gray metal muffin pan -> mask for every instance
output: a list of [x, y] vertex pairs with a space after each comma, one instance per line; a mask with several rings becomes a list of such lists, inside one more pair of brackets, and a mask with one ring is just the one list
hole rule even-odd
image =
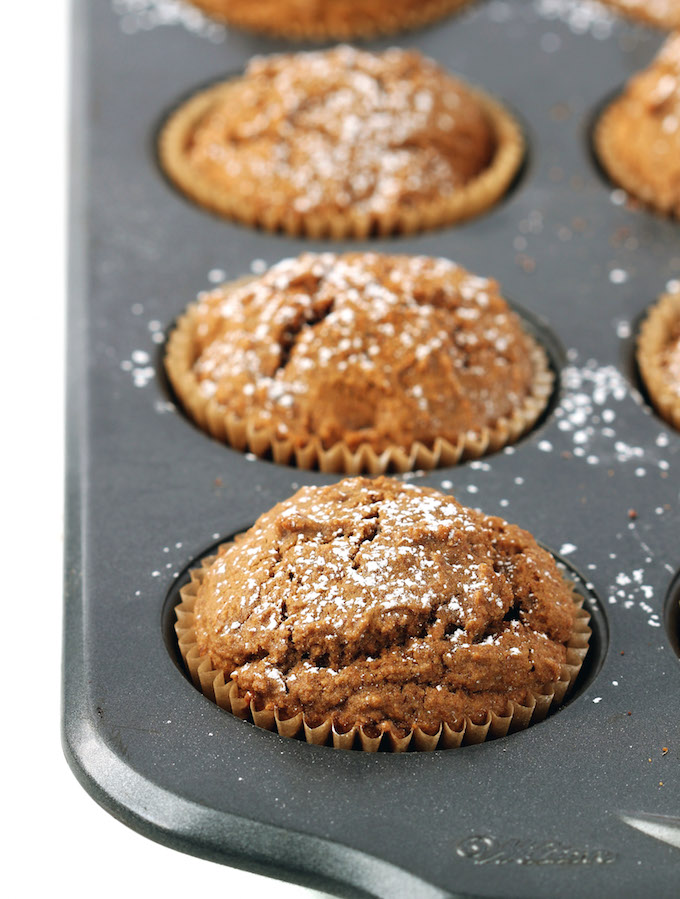
[[[680, 436], [652, 414], [640, 392], [632, 354], [638, 319], [670, 280], [680, 277], [680, 225], [629, 207], [593, 164], [588, 133], [598, 105], [653, 56], [662, 36], [566, 0], [479, 3], [467, 13], [429, 29], [369, 44], [413, 46], [502, 97], [524, 120], [531, 149], [524, 175], [508, 198], [485, 216], [458, 227], [412, 237], [333, 245], [250, 231], [199, 210], [171, 187], [158, 169], [154, 141], [162, 117], [189, 91], [242, 68], [252, 55], [289, 46], [214, 27], [168, 3], [163, 8], [174, 24], [160, 27], [163, 3], [74, 3], [73, 127], [64, 681], [64, 750], [80, 782], [104, 807], [139, 832], [180, 850], [346, 895], [446, 897], [676, 896], [680, 879], [680, 622]], [[357, 247], [441, 255], [498, 280], [546, 338], [562, 380], [551, 411], [533, 432], [513, 448], [470, 464], [413, 476], [424, 484], [450, 490], [462, 501], [521, 524], [583, 574], [594, 619], [594, 645], [573, 700], [540, 725], [503, 739], [457, 750], [399, 755], [336, 751], [281, 738], [226, 714], [198, 693], [182, 673], [171, 636], [172, 601], [187, 565], [303, 484], [329, 483], [331, 477], [258, 460], [219, 445], [196, 429], [172, 404], [160, 366], [164, 333], [199, 289], [308, 249]]]

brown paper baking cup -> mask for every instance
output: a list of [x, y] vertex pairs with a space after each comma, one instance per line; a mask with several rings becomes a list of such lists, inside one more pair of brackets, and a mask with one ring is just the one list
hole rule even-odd
[[311, 10], [307, 12], [297, 4], [286, 3], [282, 0], [259, 1], [255, 3], [250, 0], [189, 0], [195, 5], [214, 18], [243, 29], [293, 40], [344, 40], [363, 38], [421, 27], [438, 20], [472, 2], [472, 0], [422, 0], [406, 3], [402, 0], [387, 0], [377, 3], [373, 0], [353, 0], [342, 2], [335, 0], [323, 0], [321, 13], [318, 3], [310, 4]]
[[616, 134], [618, 117], [625, 113], [625, 97], [621, 96], [610, 104], [603, 112], [595, 127], [594, 142], [597, 157], [612, 182], [624, 189], [629, 195], [651, 209], [668, 217], [680, 217], [680, 211], [669, 187], [667, 198], [659, 196], [653, 185], [641, 178], [637, 171], [628, 164], [625, 155], [621, 154], [617, 146]]
[[[197, 355], [195, 336], [198, 314], [196, 305], [192, 305], [179, 320], [168, 341], [165, 360], [165, 367], [172, 386], [184, 409], [200, 428], [217, 440], [244, 452], [251, 452], [259, 457], [271, 457], [276, 463], [294, 465], [302, 469], [317, 469], [326, 473], [367, 474], [378, 475], [389, 471], [402, 472], [448, 466], [494, 452], [516, 441], [534, 425], [546, 407], [554, 386], [554, 376], [543, 348], [530, 337], [530, 352], [534, 373], [531, 390], [522, 403], [509, 417], [499, 419], [494, 425], [461, 434], [455, 444], [443, 438], [436, 438], [431, 447], [417, 441], [409, 447], [391, 446], [379, 453], [367, 442], [352, 450], [342, 442], [327, 448], [312, 434], [304, 445], [280, 438], [272, 430], [257, 428], [250, 422], [238, 417], [214, 397], [207, 397], [202, 391], [193, 370]], [[241, 279], [232, 286], [237, 287], [250, 279]]]
[[194, 630], [194, 607], [198, 589], [205, 573], [217, 556], [212, 556], [201, 560], [201, 567], [190, 571], [191, 582], [180, 590], [181, 601], [176, 608], [177, 621], [175, 627], [179, 648], [186, 667], [196, 688], [223, 709], [262, 728], [317, 745], [329, 745], [339, 749], [356, 749], [367, 752], [375, 752], [379, 749], [395, 752], [446, 749], [485, 742], [526, 728], [541, 721], [564, 701], [573, 687], [588, 651], [591, 630], [589, 626], [590, 616], [583, 608], [583, 597], [573, 591], [576, 615], [573, 634], [566, 646], [567, 654], [558, 680], [546, 686], [545, 693], [532, 694], [526, 705], [509, 700], [503, 716], [490, 712], [482, 723], [475, 723], [467, 716], [460, 727], [454, 728], [443, 722], [436, 731], [429, 731], [417, 726], [408, 731], [396, 728], [390, 721], [368, 727], [355, 726], [348, 730], [342, 729], [330, 718], [321, 721], [308, 722], [302, 712], [287, 718], [276, 709], [261, 708], [254, 699], [249, 701], [240, 695], [238, 685], [233, 681], [225, 681], [224, 673], [216, 671], [208, 658], [199, 653]]
[[292, 236], [341, 239], [366, 237], [373, 235], [409, 234], [456, 223], [475, 216], [490, 208], [507, 192], [524, 159], [525, 143], [520, 126], [501, 104], [482, 90], [465, 87], [484, 109], [495, 130], [497, 148], [492, 162], [481, 174], [449, 196], [403, 204], [382, 213], [351, 209], [344, 211], [330, 209], [301, 214], [289, 204], [281, 208], [259, 203], [256, 197], [246, 199], [238, 196], [222, 185], [217, 185], [193, 166], [187, 154], [195, 127], [216, 101], [229, 103], [229, 95], [238, 81], [219, 84], [197, 94], [177, 109], [166, 122], [159, 137], [159, 156], [162, 167], [176, 186], [198, 204], [212, 211], [246, 225], [274, 232], [282, 231]]
[[680, 430], [680, 394], [671, 389], [660, 362], [662, 354], [667, 346], [672, 335], [680, 333], [680, 291], [663, 295], [656, 305], [651, 309], [640, 330], [637, 346], [637, 361], [641, 376], [652, 403], [660, 415], [675, 428]]

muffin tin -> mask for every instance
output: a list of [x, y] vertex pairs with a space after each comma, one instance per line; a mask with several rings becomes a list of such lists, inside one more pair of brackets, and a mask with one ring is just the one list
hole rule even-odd
[[[156, 131], [169, 110], [193, 90], [242, 69], [252, 54], [289, 49], [287, 44], [226, 31], [176, 3], [74, 2], [74, 34], [71, 280], [69, 322], [69, 419], [64, 657], [64, 747], [76, 776], [100, 803], [134, 829], [180, 850], [346, 895], [429, 897], [469, 896], [676, 895], [680, 855], [678, 764], [680, 757], [680, 436], [649, 411], [634, 366], [634, 340], [641, 316], [671, 280], [680, 278], [680, 224], [628, 207], [625, 196], [602, 178], [589, 147], [592, 121], [602, 103], [653, 56], [663, 37], [574, 0], [483, 2], [437, 26], [367, 46], [412, 45], [505, 100], [524, 122], [530, 150], [523, 177], [502, 204], [470, 223], [412, 237], [336, 243], [287, 238], [227, 223], [194, 206], [171, 187], [157, 166]], [[227, 715], [195, 690], [182, 670], [173, 635], [173, 607], [188, 566], [303, 484], [326, 484], [337, 477], [278, 465], [225, 448], [196, 429], [175, 406], [161, 367], [164, 336], [197, 291], [311, 248], [358, 248], [447, 256], [479, 274], [495, 277], [547, 347], [561, 381], [552, 405], [532, 433], [507, 450], [460, 466], [406, 476], [524, 526], [562, 559], [580, 581], [593, 617], [594, 642], [572, 700], [544, 722], [505, 738], [455, 750], [405, 754], [346, 752], [285, 739]]]

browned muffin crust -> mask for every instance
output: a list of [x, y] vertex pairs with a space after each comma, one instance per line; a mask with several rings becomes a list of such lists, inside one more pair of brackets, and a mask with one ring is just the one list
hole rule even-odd
[[365, 38], [381, 33], [391, 33], [404, 29], [419, 27], [439, 19], [468, 4], [473, 0], [189, 0], [213, 17], [234, 25], [251, 30], [294, 39], [330, 39], [343, 40], [355, 38]]
[[680, 399], [680, 319], [676, 331], [676, 336], [669, 343], [663, 358], [663, 366], [672, 389], [673, 389]]
[[595, 137], [598, 154], [611, 178], [635, 197], [666, 215], [680, 216], [680, 33], [675, 33], [666, 42], [650, 67], [632, 78], [622, 95], [606, 110], [598, 124]]
[[666, 29], [675, 28], [680, 28], [680, 0], [601, 0], [606, 4], [629, 17], [642, 22]]
[[340, 443], [351, 450], [366, 445], [379, 454], [397, 446], [409, 451], [417, 443], [432, 449], [438, 440], [473, 443], [483, 433], [496, 432], [509, 439], [505, 423], [521, 415], [519, 431], [531, 426], [546, 404], [552, 382], [545, 355], [501, 296], [497, 282], [475, 276], [444, 259], [355, 253], [338, 255], [325, 252], [282, 261], [259, 278], [218, 288], [200, 296], [171, 336], [166, 361], [169, 376], [186, 409], [215, 436], [221, 434], [214, 423], [219, 417], [247, 423], [250, 434], [265, 434], [299, 448], [316, 440], [325, 451]]
[[331, 717], [339, 729], [370, 725], [407, 731], [415, 726], [435, 730], [443, 721], [455, 728], [467, 718], [480, 722], [492, 712], [506, 715], [510, 702], [527, 703], [532, 695], [547, 691], [559, 679], [574, 626], [575, 610], [573, 594], [550, 555], [526, 531], [507, 522], [464, 507], [447, 494], [386, 478], [355, 478], [325, 487], [306, 487], [264, 515], [241, 539], [223, 549], [205, 574], [195, 603], [195, 632], [200, 654], [209, 658], [213, 668], [232, 678], [245, 697], [288, 718], [302, 711], [307, 721], [318, 723]]
[[243, 78], [216, 85], [187, 101], [169, 120], [160, 137], [160, 158], [170, 178], [197, 203], [244, 223], [295, 234], [337, 237], [412, 231], [463, 219], [488, 208], [504, 194], [522, 161], [522, 134], [510, 116], [493, 99], [467, 86], [415, 51], [393, 49], [377, 54], [342, 46], [328, 50], [252, 59]]
[[638, 341], [637, 356], [640, 372], [651, 401], [661, 416], [680, 431], [680, 287], [662, 296], [650, 311], [642, 326]]

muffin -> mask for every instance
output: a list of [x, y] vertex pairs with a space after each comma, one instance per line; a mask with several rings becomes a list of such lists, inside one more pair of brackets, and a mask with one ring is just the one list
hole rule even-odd
[[179, 646], [197, 686], [224, 708], [282, 734], [351, 749], [357, 736], [362, 749], [446, 748], [499, 736], [540, 719], [568, 693], [585, 657], [590, 633], [581, 600], [562, 576], [552, 556], [520, 527], [465, 507], [441, 492], [388, 478], [351, 478], [327, 487], [306, 487], [259, 518], [252, 528], [194, 573], [177, 610]]
[[517, 438], [534, 424], [546, 406], [554, 380], [545, 354], [501, 296], [497, 282], [476, 276], [446, 259], [361, 253], [307, 254], [278, 263], [260, 277], [241, 280], [203, 293], [179, 320], [168, 341], [165, 366], [179, 402], [194, 421], [216, 439], [280, 463], [351, 473], [436, 467], [497, 450]]
[[468, 4], [472, 0], [190, 0], [193, 4], [214, 17], [233, 25], [254, 31], [294, 39], [323, 40], [327, 39], [342, 40], [367, 37], [422, 26], [435, 21]]
[[680, 0], [602, 0], [605, 4], [638, 21], [667, 29], [680, 28]]
[[466, 85], [417, 52], [394, 49], [377, 54], [342, 46], [324, 51], [254, 58], [243, 77], [221, 83], [195, 95], [172, 115], [160, 134], [160, 161], [171, 180], [195, 202], [226, 217], [248, 225], [314, 237], [364, 237], [370, 234], [409, 233], [466, 219], [491, 207], [507, 191], [523, 160], [523, 134], [511, 116], [491, 97]]
[[680, 33], [675, 33], [666, 42], [649, 68], [633, 77], [622, 94], [606, 110], [596, 127], [595, 140], [598, 156], [613, 181], [644, 203], [669, 216], [680, 217]]
[[662, 417], [680, 431], [680, 286], [672, 292], [665, 294], [651, 310], [642, 326], [638, 340], [637, 357], [639, 371], [652, 403]]

